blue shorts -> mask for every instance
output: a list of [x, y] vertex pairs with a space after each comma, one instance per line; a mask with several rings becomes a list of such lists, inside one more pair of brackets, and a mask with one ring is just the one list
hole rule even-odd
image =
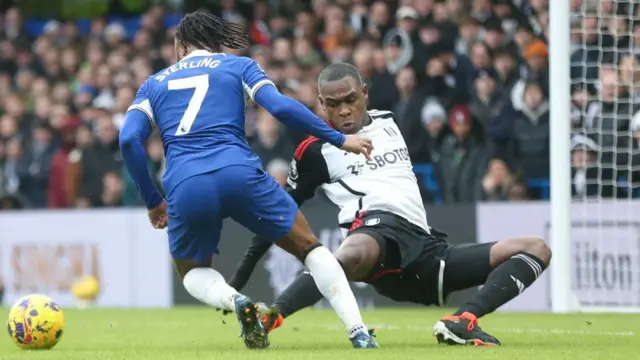
[[217, 254], [224, 219], [230, 217], [265, 240], [274, 242], [286, 236], [293, 226], [298, 209], [297, 204], [274, 178], [258, 168], [239, 165], [223, 168], [188, 178], [175, 187], [167, 199], [169, 220], [168, 229], [170, 251], [173, 258], [194, 260], [202, 264], [208, 264], [213, 254]]

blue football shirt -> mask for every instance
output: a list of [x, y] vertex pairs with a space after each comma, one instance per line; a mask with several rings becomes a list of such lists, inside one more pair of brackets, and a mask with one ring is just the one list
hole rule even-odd
[[248, 145], [245, 134], [245, 110], [248, 99], [252, 99], [259, 88], [273, 83], [255, 61], [249, 58], [220, 53], [213, 53], [203, 50], [196, 50], [172, 66], [148, 78], [140, 88], [129, 110], [136, 109], [145, 113], [153, 126], [159, 129], [164, 146], [166, 161], [166, 171], [163, 178], [163, 185], [166, 193], [170, 194], [173, 189], [184, 180], [193, 176], [233, 165], [244, 165], [261, 168], [261, 162]]

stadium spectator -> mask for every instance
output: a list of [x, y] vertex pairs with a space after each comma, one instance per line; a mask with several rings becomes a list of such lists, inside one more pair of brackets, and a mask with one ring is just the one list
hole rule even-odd
[[504, 201], [509, 200], [512, 188], [516, 184], [515, 177], [508, 166], [505, 160], [496, 157], [490, 160], [487, 171], [482, 180], [477, 200], [490, 201]]
[[284, 187], [287, 183], [287, 181], [289, 170], [289, 162], [283, 159], [275, 158], [268, 163], [266, 167], [266, 171], [277, 180], [278, 183]]
[[[548, 180], [548, 78], [548, 1], [472, 0], [415, 1], [388, 2], [379, 0], [335, 1], [283, 1], [223, 2], [212, 10], [246, 25], [253, 47], [237, 54], [252, 56], [269, 75], [284, 94], [291, 95], [322, 116], [314, 78], [326, 63], [346, 60], [356, 65], [369, 89], [369, 108], [395, 111], [413, 162], [429, 165], [447, 203], [488, 199], [516, 200], [543, 196], [540, 190], [526, 188], [530, 179]], [[34, 31], [34, 22], [14, 7], [0, 15], [0, 198], [4, 207], [136, 206], [140, 204], [122, 167], [115, 139], [129, 103], [146, 77], [174, 62], [173, 36], [175, 23], [161, 6], [152, 6], [136, 21], [111, 21], [100, 14], [85, 25], [74, 21], [46, 20]], [[602, 177], [593, 181], [617, 183], [619, 177], [630, 178], [633, 187], [640, 182], [638, 172], [633, 170], [640, 161], [640, 147], [630, 120], [638, 111], [634, 100], [639, 96], [637, 69], [640, 26], [630, 21], [639, 8], [626, 1], [572, 1], [572, 108], [571, 121], [574, 132], [590, 136], [597, 146]], [[288, 133], [253, 104], [248, 102], [246, 138], [267, 166], [277, 159], [288, 159], [303, 135]], [[493, 191], [484, 189], [483, 177], [489, 172], [487, 158], [506, 159], [506, 168], [512, 168], [512, 186]], [[151, 151], [149, 165], [159, 182], [163, 169], [163, 149], [154, 137], [147, 146]], [[470, 160], [467, 152], [462, 163], [450, 163], [449, 157], [475, 145], [483, 148], [482, 160]], [[463, 108], [465, 115], [450, 123]], [[185, 0], [185, 9], [194, 4]], [[612, 14], [601, 21], [602, 14]]]
[[521, 182], [516, 182], [509, 188], [508, 199], [510, 201], [523, 201], [530, 200], [530, 198], [528, 194], [527, 185]]
[[622, 57], [619, 65], [620, 75], [620, 79], [621, 83], [627, 90], [633, 102], [637, 104], [640, 99], [640, 62], [637, 57], [633, 54], [629, 54]]
[[[546, 45], [540, 40], [534, 40], [527, 45], [523, 54], [526, 66], [524, 68], [526, 73], [525, 78], [520, 81], [520, 88], [517, 83], [513, 91], [519, 91], [524, 85], [526, 81], [534, 81], [540, 84], [541, 88], [544, 93], [548, 93], [549, 89], [548, 57], [548, 50]], [[515, 92], [513, 96], [519, 96]]]
[[514, 149], [514, 159], [521, 169], [526, 180], [545, 179], [549, 177], [550, 171], [550, 152], [549, 103], [541, 85], [534, 81], [529, 81], [524, 85], [523, 97], [512, 99], [512, 108], [514, 112], [510, 113], [505, 121], [511, 121], [513, 129]]
[[410, 118], [401, 123], [400, 128], [404, 135], [405, 139], [411, 159], [418, 163], [429, 163], [433, 161], [432, 156], [440, 145], [444, 132], [443, 130], [447, 117], [446, 111], [436, 96], [426, 99], [420, 111], [419, 116]]
[[475, 75], [474, 84], [474, 93], [470, 105], [470, 110], [471, 114], [483, 127], [487, 127], [494, 118], [500, 114], [498, 113], [503, 106], [505, 98], [501, 93], [502, 89], [497, 86], [498, 73], [493, 69], [479, 69]]
[[497, 77], [496, 78], [500, 93], [509, 94], [515, 84], [519, 80], [519, 75], [516, 60], [514, 56], [515, 53], [505, 48], [499, 48], [494, 51], [494, 56], [493, 67], [496, 72]]
[[[599, 196], [609, 198], [614, 197], [616, 192], [616, 186], [610, 182], [601, 187], [599, 185], [599, 177], [598, 172], [600, 171], [597, 166], [597, 154], [599, 151], [598, 146], [595, 141], [584, 135], [574, 135], [571, 146], [572, 152], [572, 195], [576, 197], [597, 197]], [[606, 177], [611, 179], [613, 169], [609, 168], [603, 170], [607, 172]]]
[[[21, 198], [20, 193], [21, 178], [20, 169], [20, 161], [23, 151], [21, 143], [17, 136], [9, 139], [5, 142], [4, 157], [2, 173], [2, 181], [0, 181], [2, 185], [2, 196], [14, 196], [17, 198]], [[22, 198], [20, 203], [24, 204], [25, 202]]]
[[582, 22], [577, 26], [576, 35], [578, 45], [571, 57], [571, 80], [577, 82], [581, 81], [590, 82], [598, 79], [598, 73], [599, 61], [604, 60], [609, 61], [609, 59], [602, 59], [604, 48], [611, 48], [613, 41], [609, 35], [599, 31], [599, 21], [597, 11], [597, 4], [593, 4], [596, 6], [589, 6], [582, 17]]
[[449, 115], [449, 122], [452, 132], [444, 137], [438, 151], [438, 169], [441, 174], [442, 183], [444, 187], [444, 198], [446, 203], [467, 203], [476, 201], [477, 186], [484, 172], [485, 166], [485, 153], [483, 143], [471, 131], [473, 121], [467, 105], [454, 105]]
[[631, 98], [628, 89], [620, 85], [620, 75], [615, 64], [602, 64], [599, 73], [599, 92], [598, 100], [589, 104], [583, 126], [585, 134], [594, 138], [599, 149], [599, 166], [608, 176], [603, 175], [600, 180], [608, 182], [617, 183], [617, 175], [628, 176], [631, 151], [631, 121], [636, 107]]
[[365, 83], [368, 87], [369, 93], [369, 107], [375, 109], [392, 111], [396, 104], [397, 95], [395, 90], [394, 81], [394, 77], [387, 71], [386, 66], [382, 69], [376, 68], [375, 59], [375, 47], [370, 47], [368, 41], [360, 44], [356, 48], [353, 55], [353, 63], [360, 72]]
[[68, 182], [69, 155], [76, 145], [76, 130], [79, 124], [79, 120], [74, 117], [67, 117], [59, 128], [60, 138], [60, 147], [53, 156], [49, 178], [47, 198], [47, 207], [52, 208], [67, 208], [70, 206], [67, 188]]
[[416, 78], [414, 70], [410, 67], [406, 67], [397, 73], [395, 83], [398, 94], [395, 104], [392, 110], [401, 124], [418, 115], [420, 110], [422, 107], [423, 98], [421, 94], [416, 91]]
[[31, 206], [40, 208], [46, 207], [47, 201], [47, 188], [55, 149], [54, 147], [52, 130], [48, 124], [41, 123], [35, 126], [31, 133], [31, 137], [27, 142], [17, 166], [17, 170], [20, 184], [19, 189]]
[[261, 109], [258, 112], [256, 124], [256, 131], [252, 146], [253, 151], [260, 157], [265, 167], [270, 161], [276, 158], [286, 158], [292, 154], [295, 148], [294, 145], [287, 136], [283, 135], [283, 130], [279, 125], [276, 119], [265, 110]]
[[103, 113], [95, 120], [96, 132], [96, 141], [87, 148], [82, 151], [80, 162], [79, 181], [80, 187], [76, 193], [77, 193], [83, 203], [87, 202], [94, 206], [108, 206], [102, 202], [103, 193], [105, 189], [104, 185], [108, 182], [113, 185], [114, 181], [105, 179], [108, 174], [111, 179], [114, 174], [119, 174], [122, 170], [122, 158], [119, 151], [117, 133], [114, 125], [106, 110], [99, 110]]

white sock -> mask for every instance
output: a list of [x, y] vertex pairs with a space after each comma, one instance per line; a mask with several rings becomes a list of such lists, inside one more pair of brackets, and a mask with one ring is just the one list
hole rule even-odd
[[234, 298], [238, 293], [235, 289], [228, 285], [222, 275], [212, 268], [194, 268], [187, 273], [183, 280], [184, 287], [193, 297], [202, 302], [216, 308], [235, 312]]
[[342, 268], [332, 253], [325, 246], [320, 246], [311, 251], [307, 256], [304, 262], [315, 282], [318, 289], [329, 302], [344, 324], [350, 338], [359, 331], [368, 331], [363, 322], [357, 302]]

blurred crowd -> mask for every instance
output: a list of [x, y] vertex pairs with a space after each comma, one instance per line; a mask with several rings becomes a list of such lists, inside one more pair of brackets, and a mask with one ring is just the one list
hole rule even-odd
[[[396, 1], [338, 0], [282, 0], [260, 1], [222, 0], [213, 12], [246, 26], [253, 46], [235, 53], [253, 57], [284, 92], [324, 117], [317, 100], [316, 74], [328, 63], [341, 61], [354, 63], [369, 87], [369, 108], [393, 111], [408, 146], [426, 202], [445, 203], [539, 199], [548, 197], [550, 166], [549, 86], [559, 86], [548, 79], [549, 0], [404, 0]], [[153, 6], [142, 14], [134, 30], [120, 22], [95, 17], [84, 31], [73, 21], [48, 21], [36, 37], [24, 30], [25, 19], [17, 8], [8, 9], [0, 18], [0, 208], [45, 208], [141, 206], [135, 187], [124, 170], [118, 147], [118, 130], [139, 86], [149, 76], [174, 62], [173, 29], [162, 6]], [[575, 197], [633, 197], [640, 136], [640, 116], [635, 116], [640, 80], [640, 5], [621, 0], [572, 0], [571, 90], [573, 111], [568, 116], [575, 133], [572, 139], [572, 191]], [[247, 111], [247, 139], [270, 173], [284, 185], [291, 155], [303, 135], [290, 132], [262, 109], [252, 104]], [[149, 168], [159, 185], [163, 170], [163, 146], [156, 134], [148, 140]]]

